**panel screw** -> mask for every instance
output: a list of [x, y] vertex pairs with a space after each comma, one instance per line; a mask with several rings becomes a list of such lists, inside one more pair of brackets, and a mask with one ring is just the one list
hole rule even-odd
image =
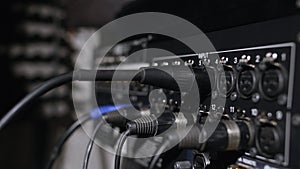
[[252, 102], [257, 103], [258, 103], [260, 99], [260, 95], [257, 93], [256, 93], [252, 95]]
[[232, 92], [234, 93], [231, 93], [230, 98], [231, 101], [236, 101], [238, 96], [236, 92]]

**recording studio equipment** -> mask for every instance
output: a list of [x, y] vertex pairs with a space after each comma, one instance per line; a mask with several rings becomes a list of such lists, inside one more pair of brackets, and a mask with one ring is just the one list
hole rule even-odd
[[[223, 114], [223, 118], [237, 122], [244, 119], [248, 119], [254, 123], [253, 131], [255, 135], [252, 146], [238, 159], [235, 165], [229, 167], [234, 168], [299, 168], [300, 164], [298, 160], [297, 155], [300, 151], [297, 141], [300, 137], [299, 124], [299, 107], [297, 103], [299, 79], [297, 74], [300, 70], [298, 70], [299, 59], [297, 58], [299, 51], [299, 40], [300, 31], [299, 16], [293, 16], [275, 20], [233, 28], [221, 31], [209, 33], [208, 36], [216, 48], [217, 52], [205, 51], [202, 53], [191, 54], [175, 49], [175, 51], [186, 54], [179, 56], [171, 56], [154, 58], [151, 66], [163, 67], [166, 65], [188, 65], [194, 69], [199, 68], [214, 69], [216, 80], [216, 85], [211, 87], [211, 97], [204, 101], [199, 108], [199, 114], [205, 115], [210, 113], [209, 111], [214, 110]], [[210, 99], [215, 99], [219, 97], [227, 98], [225, 107], [219, 107], [216, 105], [210, 105]], [[220, 73], [215, 67], [209, 67], [210, 64], [218, 64], [223, 65], [225, 73]], [[174, 103], [175, 100], [180, 101], [178, 98], [168, 95], [167, 103]], [[221, 60], [212, 60], [212, 55], [218, 55]], [[239, 145], [238, 141], [235, 146]]]
[[[49, 91], [68, 82], [77, 81], [97, 81], [94, 86], [96, 98], [100, 107], [114, 104], [114, 96], [120, 100], [129, 98], [131, 104], [124, 107], [134, 107], [137, 113], [132, 115], [133, 119], [125, 118], [117, 109], [102, 117], [109, 125], [102, 128], [99, 122], [87, 147], [83, 167], [87, 168], [92, 145], [101, 127], [101, 137], [115, 138], [103, 140], [103, 144], [111, 148], [116, 149], [115, 168], [158, 169], [253, 169], [300, 169], [300, 147], [298, 143], [300, 139], [300, 106], [297, 102], [299, 98], [300, 73], [300, 14], [257, 23], [229, 28], [206, 34], [216, 49], [215, 51], [206, 50], [196, 53], [177, 40], [161, 35], [151, 34], [139, 35], [120, 42], [109, 52], [97, 70], [77, 70], [51, 79], [29, 94], [8, 112], [0, 121], [0, 131], [30, 103]], [[174, 54], [165, 56], [141, 57], [126, 65], [126, 69], [117, 72], [116, 68], [126, 57], [135, 52], [147, 48], [164, 48]], [[66, 140], [80, 125], [80, 119], [67, 132], [49, 164], [50, 168], [58, 155], [62, 145]], [[136, 138], [158, 137], [144, 141], [140, 144], [133, 143], [125, 146], [127, 135]], [[26, 53], [12, 48], [11, 54], [23, 62], [29, 59]], [[184, 98], [197, 94], [201, 96], [196, 100], [197, 104], [189, 105]], [[121, 163], [122, 148], [129, 154], [137, 154], [138, 158], [123, 158]], [[214, 131], [210, 135], [205, 125], [207, 123], [218, 123]], [[98, 112], [82, 119], [86, 121], [91, 118], [98, 119], [102, 114]], [[179, 130], [191, 127], [185, 136], [179, 139]], [[177, 131], [165, 137], [159, 135], [171, 128]], [[115, 131], [121, 131], [120, 141], [116, 143], [118, 135], [111, 134]], [[224, 105], [214, 102], [222, 99], [226, 101]], [[154, 97], [150, 97], [153, 91], [160, 93]], [[96, 49], [94, 61], [100, 56]], [[116, 72], [120, 74], [117, 79], [112, 78]], [[154, 156], [142, 158], [146, 153]], [[197, 88], [199, 93], [193, 93], [192, 89]], [[175, 145], [170, 146], [173, 140], [177, 141]], [[163, 106], [163, 111], [159, 112], [159, 106]], [[44, 61], [46, 58], [34, 58]], [[197, 110], [191, 109], [195, 105]], [[127, 77], [133, 77], [130, 81]]]
[[[200, 53], [194, 53], [174, 40], [161, 40], [154, 35], [152, 39], [147, 42], [147, 47], [164, 47], [179, 55], [175, 56], [160, 56], [153, 58], [150, 65], [162, 69], [172, 67], [172, 69], [185, 65], [195, 70], [204, 69], [213, 73], [216, 80], [209, 91], [209, 96], [205, 100], [201, 100], [198, 115], [205, 118], [213, 110], [222, 114], [222, 119], [238, 126], [241, 122], [246, 129], [235, 130], [243, 133], [241, 139], [254, 133], [253, 137], [241, 141], [252, 142], [242, 149], [235, 148], [236, 154], [220, 152], [221, 148], [216, 150], [199, 151], [199, 147], [185, 144], [186, 147], [195, 148], [194, 153], [184, 151], [184, 155], [178, 153], [178, 160], [170, 159], [167, 151], [162, 157], [161, 162], [155, 167], [160, 168], [172, 168], [177, 162], [188, 161], [196, 168], [225, 168], [256, 168], [260, 169], [271, 168], [299, 168], [300, 164], [296, 157], [300, 150], [297, 142], [300, 138], [299, 132], [300, 116], [298, 112], [300, 108], [297, 103], [299, 81], [297, 74], [299, 61], [297, 57], [299, 52], [300, 16], [292, 16], [283, 18], [233, 28], [206, 34], [218, 51], [204, 51]], [[157, 97], [155, 103], [165, 102], [169, 110], [177, 111], [180, 100], [180, 93], [171, 90], [161, 89], [167, 96], [167, 101]], [[136, 163], [136, 168], [147, 168], [150, 159], [130, 159]], [[133, 93], [130, 98], [134, 98], [132, 102], [138, 102], [140, 108], [147, 106], [148, 102]], [[224, 107], [220, 107], [211, 104], [211, 100], [219, 97], [226, 98], [226, 103]], [[135, 86], [132, 90], [150, 92], [154, 86], [143, 85], [144, 90]], [[222, 66], [225, 73], [221, 73], [216, 67], [209, 64], [218, 64]], [[155, 142], [152, 152], [159, 149], [161, 142]], [[234, 139], [236, 143], [230, 143], [231, 147], [238, 147], [242, 144]], [[226, 150], [226, 142], [229, 138], [224, 137], [223, 151]], [[215, 55], [219, 56], [220, 60], [211, 60]], [[127, 163], [133, 166], [132, 162], [124, 162], [125, 168]], [[190, 160], [190, 156], [195, 157]], [[197, 75], [197, 71], [193, 72]]]

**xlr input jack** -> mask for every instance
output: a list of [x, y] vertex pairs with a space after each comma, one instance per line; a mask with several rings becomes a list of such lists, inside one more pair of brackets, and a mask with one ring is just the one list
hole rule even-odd
[[223, 65], [223, 68], [224, 72], [219, 73], [217, 81], [217, 89], [220, 95], [224, 97], [226, 97], [230, 95], [233, 90], [235, 86], [236, 76], [236, 71], [232, 66], [228, 65]]
[[240, 64], [242, 65], [238, 65], [237, 85], [236, 83], [238, 93], [239, 93], [242, 98], [246, 99], [250, 98], [255, 91], [256, 91], [257, 87], [258, 77], [257, 79], [258, 74], [258, 70], [256, 69], [254, 65], [246, 64]]
[[258, 152], [263, 156], [271, 158], [282, 151], [283, 147], [282, 148], [283, 142], [281, 130], [277, 127], [271, 124], [267, 123], [263, 124], [261, 124], [258, 129], [256, 139], [256, 147], [258, 148]]
[[283, 91], [286, 85], [287, 80], [287, 73], [283, 66], [282, 65], [278, 63], [268, 62], [262, 62], [259, 67], [260, 67], [261, 71], [262, 71], [259, 83], [259, 88], [260, 92], [265, 99], [270, 100], [275, 100]]

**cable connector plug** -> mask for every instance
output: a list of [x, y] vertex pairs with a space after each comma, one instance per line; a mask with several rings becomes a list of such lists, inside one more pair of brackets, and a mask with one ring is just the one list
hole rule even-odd
[[155, 136], [160, 134], [171, 128], [176, 129], [184, 129], [189, 124], [187, 123], [191, 123], [195, 120], [189, 119], [181, 113], [166, 112], [157, 118], [154, 114], [153, 114], [142, 117], [127, 123], [127, 128], [130, 130], [131, 134], [135, 134], [139, 136], [149, 137], [151, 136]]

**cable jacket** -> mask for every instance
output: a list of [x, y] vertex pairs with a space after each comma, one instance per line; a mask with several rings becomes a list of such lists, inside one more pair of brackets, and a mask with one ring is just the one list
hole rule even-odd
[[97, 135], [98, 131], [100, 128], [102, 124], [102, 121], [98, 123], [93, 132], [92, 138], [90, 140], [87, 146], [84, 157], [83, 165], [82, 169], [87, 169], [88, 167], [88, 165], [90, 157], [94, 143], [94, 141]]
[[[39, 97], [51, 90], [64, 84], [73, 81], [110, 81], [114, 80], [119, 81], [127, 81], [131, 80], [146, 84], [168, 89], [179, 90], [178, 85], [173, 77], [178, 77], [180, 84], [188, 87], [184, 87], [183, 90], [189, 90], [193, 85], [194, 80], [191, 72], [184, 76], [180, 74], [188, 73], [182, 70], [178, 71], [171, 69], [168, 73], [163, 70], [161, 70], [154, 68], [143, 68], [140, 70], [76, 70], [76, 71], [60, 75], [45, 82], [42, 85], [26, 96], [9, 111], [0, 121], [0, 130], [2, 130], [12, 118], [18, 114], [27, 105], [31, 103]], [[207, 77], [207, 73], [202, 72], [204, 71], [200, 71], [196, 74], [203, 73], [197, 76], [198, 82], [200, 78], [201, 85], [200, 88], [200, 93], [204, 96], [209, 93], [210, 89], [209, 81]], [[119, 72], [117, 77], [113, 78], [115, 72]], [[133, 79], [128, 79], [128, 77], [133, 77]]]
[[122, 149], [128, 135], [129, 137], [130, 133], [130, 130], [126, 130], [121, 136], [118, 143], [116, 152], [115, 157], [115, 164], [114, 168], [117, 169], [122, 169], [120, 168], [121, 160], [121, 155]]
[[[77, 70], [77, 71], [66, 73], [53, 78], [43, 83], [37, 88], [26, 96], [20, 101], [6, 114], [4, 116], [0, 121], [0, 131], [11, 121], [13, 117], [23, 110], [26, 106], [30, 104], [38, 98], [46, 93], [51, 90], [62, 85], [72, 81], [101, 81], [112, 80], [113, 75], [115, 71], [116, 70]], [[138, 70], [124, 70], [120, 71], [123, 75], [116, 79], [114, 80], [129, 80], [126, 78], [129, 74], [138, 72], [136, 71]], [[132, 80], [136, 80], [138, 81], [142, 78], [138, 75]]]
[[11, 121], [13, 117], [17, 115], [19, 112], [25, 108], [25, 106], [31, 103], [39, 97], [51, 90], [68, 82], [72, 81], [73, 76], [73, 72], [71, 72], [69, 73], [63, 74], [61, 75], [51, 79], [45, 82], [39, 87], [32, 92], [30, 93], [15, 105], [0, 121], [0, 130], [2, 130], [7, 124], [7, 123]]

